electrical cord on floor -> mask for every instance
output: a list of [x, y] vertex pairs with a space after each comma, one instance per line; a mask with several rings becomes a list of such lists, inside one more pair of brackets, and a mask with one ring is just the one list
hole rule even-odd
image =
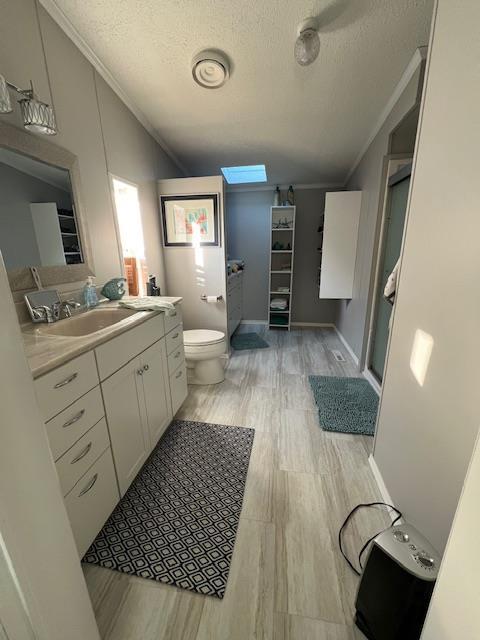
[[[338, 542], [341, 553], [353, 571], [360, 577], [363, 570], [362, 560], [362, 556], [368, 547], [368, 546], [376, 537], [378, 535], [389, 528], [392, 527], [403, 517], [401, 512], [395, 506], [382, 502], [373, 502], [371, 503], [362, 503], [357, 505], [348, 515], [341, 527], [338, 534]], [[358, 562], [360, 570], [356, 568], [347, 556], [343, 549], [342, 536], [344, 530], [353, 515], [361, 508], [366, 508], [373, 507], [376, 506], [384, 506], [394, 511], [397, 515], [390, 526], [378, 532], [370, 538], [367, 541], [363, 546], [358, 556]]]

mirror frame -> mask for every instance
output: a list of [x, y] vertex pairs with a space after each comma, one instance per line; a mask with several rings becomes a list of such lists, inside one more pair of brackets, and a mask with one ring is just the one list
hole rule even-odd
[[[37, 270], [43, 287], [84, 281], [88, 275], [94, 275], [92, 254], [87, 231], [87, 224], [81, 197], [81, 181], [77, 156], [65, 149], [51, 142], [44, 137], [37, 136], [24, 130], [0, 121], [0, 146], [33, 158], [40, 161], [69, 171], [77, 228], [82, 248], [84, 263], [73, 265], [43, 266], [33, 265]], [[32, 290], [37, 288], [32, 275], [30, 267], [7, 270], [9, 282], [12, 292]]]

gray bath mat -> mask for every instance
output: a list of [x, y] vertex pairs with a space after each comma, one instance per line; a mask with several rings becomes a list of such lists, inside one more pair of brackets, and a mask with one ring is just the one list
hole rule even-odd
[[374, 435], [378, 406], [378, 396], [366, 379], [350, 377], [316, 376], [310, 375], [309, 380], [318, 409], [320, 425], [324, 430], [356, 434]]
[[170, 426], [138, 475], [84, 556], [83, 561], [216, 597], [223, 598], [225, 592], [241, 509], [254, 433], [254, 429], [175, 420]]
[[245, 350], [258, 349], [269, 348], [269, 344], [255, 332], [251, 332], [249, 333], [238, 333], [233, 335], [231, 339], [231, 344], [234, 350]]

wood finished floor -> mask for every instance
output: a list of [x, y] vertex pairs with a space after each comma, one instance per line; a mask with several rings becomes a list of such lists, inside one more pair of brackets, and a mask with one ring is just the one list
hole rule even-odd
[[[358, 503], [381, 499], [368, 463], [373, 438], [323, 432], [320, 428], [308, 382], [308, 374], [357, 376], [356, 366], [332, 329], [269, 331], [266, 327], [246, 325], [241, 330], [259, 332], [272, 347], [264, 350], [234, 352], [227, 369], [225, 383], [209, 387], [193, 387], [177, 418], [255, 428], [255, 436], [240, 523], [225, 598], [220, 600], [90, 565], [83, 566], [102, 638], [108, 640], [352, 640], [362, 637], [352, 624], [353, 608], [357, 580], [339, 553], [337, 543], [338, 529], [351, 508]], [[347, 550], [356, 557], [360, 542], [389, 523], [383, 512], [358, 514], [346, 538]], [[347, 362], [337, 362], [330, 349], [340, 349]]]

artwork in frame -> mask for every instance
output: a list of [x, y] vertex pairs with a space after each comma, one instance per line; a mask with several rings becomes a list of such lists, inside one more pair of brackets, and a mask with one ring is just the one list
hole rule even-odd
[[165, 247], [219, 246], [218, 213], [218, 198], [217, 194], [205, 195], [161, 196], [161, 204], [164, 240]]

